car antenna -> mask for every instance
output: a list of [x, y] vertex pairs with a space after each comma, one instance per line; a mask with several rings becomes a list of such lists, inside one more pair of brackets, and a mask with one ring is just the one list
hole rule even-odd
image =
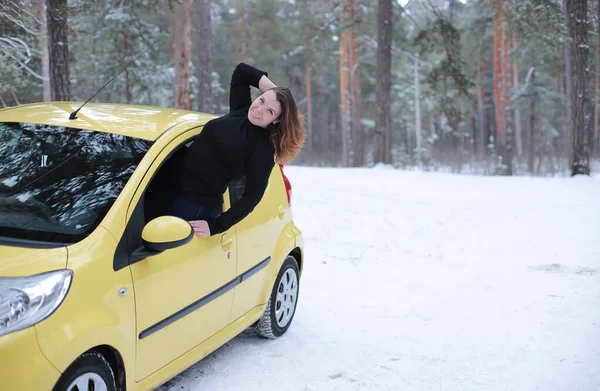
[[125, 67], [110, 80], [95, 93], [84, 103], [76, 110], [70, 114], [69, 119], [72, 120], [77, 119], [77, 114], [80, 110], [86, 104], [91, 100], [118, 76], [132, 63], [153, 46], [156, 42], [156, 41], [153, 43], [140, 53], [132, 60], [125, 65]]

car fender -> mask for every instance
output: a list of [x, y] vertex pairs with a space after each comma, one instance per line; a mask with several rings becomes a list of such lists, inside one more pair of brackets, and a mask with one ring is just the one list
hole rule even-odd
[[[130, 270], [126, 268], [115, 272], [112, 267], [112, 262], [116, 241], [107, 230], [101, 226], [83, 241], [68, 247], [69, 254], [67, 266], [73, 273], [72, 283], [63, 302], [53, 314], [35, 326], [40, 350], [56, 369], [62, 373], [82, 354], [96, 346], [107, 345], [118, 351], [127, 370], [133, 367], [135, 347], [135, 307], [134, 294]], [[133, 380], [133, 375], [126, 378]]]
[[261, 304], [265, 304], [268, 302], [271, 291], [282, 265], [286, 258], [296, 247], [296, 234], [298, 231], [293, 221], [289, 221], [281, 231], [273, 252], [266, 273], [264, 281], [265, 281], [260, 297]]

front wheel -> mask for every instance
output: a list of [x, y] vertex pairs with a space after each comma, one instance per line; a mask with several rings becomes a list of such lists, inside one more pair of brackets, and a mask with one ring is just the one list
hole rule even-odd
[[299, 291], [299, 273], [298, 264], [294, 257], [288, 256], [285, 260], [278, 275], [272, 291], [264, 314], [255, 327], [256, 332], [261, 336], [265, 338], [274, 339], [284, 334], [290, 326], [294, 316], [296, 308]]
[[110, 365], [100, 353], [92, 351], [84, 354], [75, 361], [64, 373], [52, 391], [116, 391], [116, 387], [114, 375]]

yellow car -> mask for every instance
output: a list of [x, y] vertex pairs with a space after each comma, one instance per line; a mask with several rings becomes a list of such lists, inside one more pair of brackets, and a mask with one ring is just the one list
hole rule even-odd
[[[148, 390], [156, 388], [251, 326], [263, 337], [276, 338], [287, 331], [295, 312], [303, 260], [303, 235], [293, 222], [290, 203], [291, 187], [280, 165], [274, 166], [265, 195], [251, 214], [226, 232], [208, 237], [195, 236], [188, 222], [163, 213], [178, 172], [178, 159], [212, 116], [189, 111], [142, 106], [111, 104], [87, 104], [72, 121], [68, 116], [80, 105], [69, 101], [26, 105], [0, 110], [0, 369], [1, 389], [9, 391], [76, 390]], [[244, 194], [244, 180], [232, 181], [222, 198], [225, 211]]]

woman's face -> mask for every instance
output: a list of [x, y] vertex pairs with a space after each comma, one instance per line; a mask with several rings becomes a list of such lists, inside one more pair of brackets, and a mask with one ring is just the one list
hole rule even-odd
[[266, 128], [272, 123], [277, 123], [281, 112], [281, 104], [277, 101], [275, 92], [271, 90], [268, 90], [253, 101], [248, 112], [248, 120], [254, 125]]

